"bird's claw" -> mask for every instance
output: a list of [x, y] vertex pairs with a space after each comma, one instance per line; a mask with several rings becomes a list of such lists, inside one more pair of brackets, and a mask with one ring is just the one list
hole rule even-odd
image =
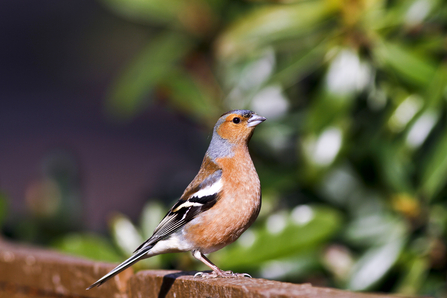
[[199, 272], [197, 272], [194, 276], [194, 278], [199, 278], [197, 277], [206, 278], [240, 278], [244, 277], [248, 278], [252, 278], [249, 274], [245, 273], [234, 273], [231, 271], [218, 272], [212, 271], [211, 273]]
[[253, 278], [247, 273], [235, 273], [231, 271], [225, 271], [223, 276], [219, 276], [221, 277], [232, 278], [243, 278], [241, 277]]
[[198, 273], [194, 274], [194, 278], [201, 277], [203, 277], [203, 274], [205, 273], [201, 272], [196, 272]]
[[220, 276], [214, 272], [214, 271], [210, 273], [202, 272], [197, 272], [194, 276], [194, 278], [199, 278], [197, 277], [204, 278], [216, 278]]

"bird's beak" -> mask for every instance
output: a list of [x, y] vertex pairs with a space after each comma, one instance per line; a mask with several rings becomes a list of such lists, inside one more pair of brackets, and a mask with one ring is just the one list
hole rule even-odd
[[248, 127], [254, 127], [258, 125], [264, 121], [266, 120], [266, 118], [253, 113], [249, 119], [248, 122]]

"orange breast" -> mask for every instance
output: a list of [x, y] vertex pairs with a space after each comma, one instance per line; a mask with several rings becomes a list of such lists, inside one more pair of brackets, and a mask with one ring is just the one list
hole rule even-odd
[[209, 210], [185, 226], [185, 238], [190, 241], [204, 253], [209, 253], [217, 250], [235, 241], [255, 220], [258, 216], [261, 204], [261, 196], [259, 179], [247, 149], [243, 148], [242, 150], [237, 150], [232, 158], [224, 158], [216, 159], [216, 161], [222, 169], [222, 176], [223, 188], [221, 197], [217, 203]]

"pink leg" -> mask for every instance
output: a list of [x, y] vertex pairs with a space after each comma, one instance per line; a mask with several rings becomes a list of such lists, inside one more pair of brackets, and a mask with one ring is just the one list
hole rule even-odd
[[198, 272], [194, 277], [212, 278], [221, 277], [227, 278], [242, 277], [251, 277], [250, 275], [245, 273], [241, 274], [237, 273], [233, 273], [232, 271], [224, 271], [219, 268], [214, 264], [203, 254], [199, 251], [197, 250], [193, 250], [195, 251], [192, 251], [193, 256], [198, 260], [199, 260], [212, 269], [213, 271], [212, 273], [208, 273]]

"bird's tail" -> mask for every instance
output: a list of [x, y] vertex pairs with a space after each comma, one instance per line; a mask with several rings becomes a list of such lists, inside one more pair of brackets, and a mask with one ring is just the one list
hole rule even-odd
[[89, 290], [95, 287], [98, 287], [108, 280], [114, 276], [132, 265], [138, 261], [147, 257], [147, 254], [149, 250], [154, 246], [152, 244], [151, 246], [147, 246], [137, 251], [130, 257], [101, 278], [97, 281], [88, 287], [86, 290]]

